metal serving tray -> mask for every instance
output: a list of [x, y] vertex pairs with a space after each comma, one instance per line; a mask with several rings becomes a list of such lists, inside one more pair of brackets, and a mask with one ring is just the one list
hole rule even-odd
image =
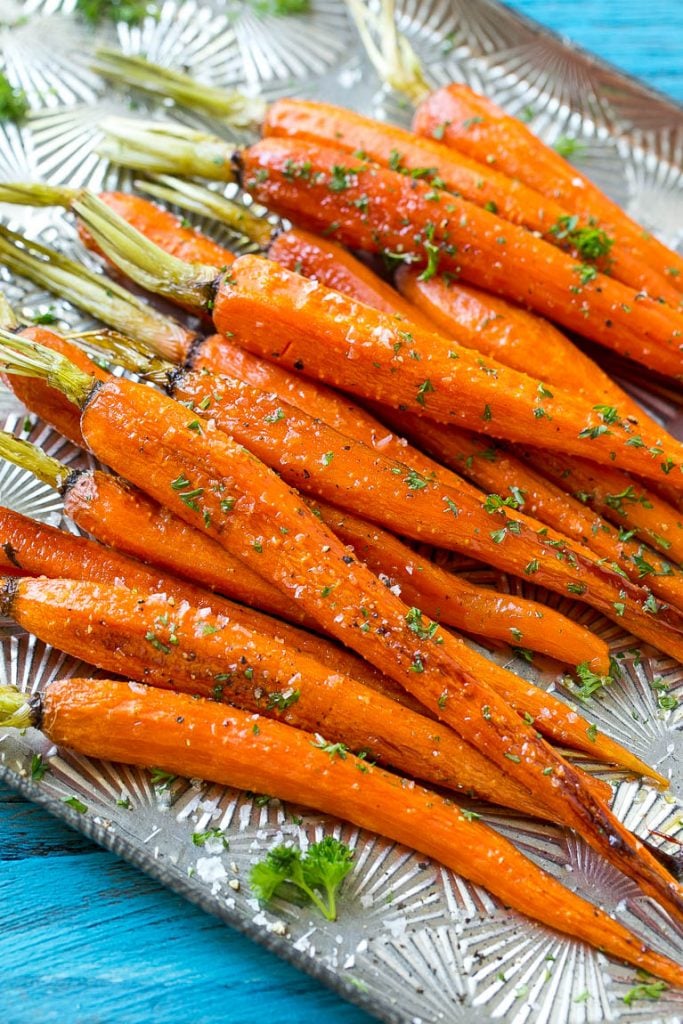
[[[683, 1014], [682, 994], [666, 992], [658, 1002], [622, 1002], [634, 982], [634, 971], [504, 909], [484, 891], [401, 846], [317, 814], [197, 781], [176, 780], [168, 789], [154, 784], [149, 773], [53, 750], [39, 733], [0, 735], [0, 779], [57, 816], [386, 1021], [564, 1024], [603, 1020], [680, 1022]], [[364, 57], [342, 1], [313, 0], [311, 15], [276, 18], [262, 14], [250, 3], [167, 0], [139, 27], [87, 29], [73, 13], [73, 0], [1, 1], [0, 45], [8, 78], [25, 89], [35, 113], [23, 128], [0, 124], [0, 178], [130, 188], [131, 178], [95, 156], [99, 119], [109, 112], [152, 111], [148, 100], [111, 89], [88, 69], [89, 56], [97, 44], [116, 45], [220, 86], [242, 85], [269, 98], [288, 93], [332, 100], [377, 116], [407, 123], [410, 111], [382, 87]], [[433, 84], [463, 79], [516, 113], [526, 110], [536, 131], [549, 141], [568, 134], [586, 142], [581, 164], [617, 200], [670, 244], [680, 244], [683, 230], [683, 110], [490, 0], [408, 0], [400, 6], [400, 28], [411, 38]], [[662, 711], [652, 684], [660, 678], [683, 698], [683, 668], [671, 660], [634, 653], [635, 642], [586, 607], [553, 596], [550, 603], [594, 626], [623, 659], [624, 677], [591, 706], [591, 718], [645, 759], [671, 775], [674, 791], [682, 792], [681, 711]], [[661, 951], [680, 956], [683, 936], [661, 910], [569, 833], [508, 813], [484, 810], [484, 816], [552, 873], [623, 920]], [[251, 895], [246, 881], [251, 861], [282, 839], [306, 845], [327, 830], [341, 836], [356, 848], [355, 868], [344, 889], [339, 920], [331, 925], [308, 910], [277, 902], [265, 910]], [[34, 692], [54, 677], [91, 671], [5, 624], [1, 624], [2, 679]], [[682, 805], [646, 786], [616, 779], [614, 810], [638, 834], [674, 835], [683, 822]], [[3, 464], [0, 468], [0, 502], [53, 524], [62, 522], [61, 501], [22, 472]], [[73, 227], [61, 212], [2, 207], [0, 213], [10, 225], [72, 254], [80, 252]], [[26, 415], [5, 391], [0, 397], [0, 419], [67, 461], [88, 458]], [[83, 317], [67, 305], [0, 272], [0, 284], [26, 316], [53, 306], [68, 325], [83, 325]], [[536, 588], [478, 569], [473, 576], [533, 596]], [[230, 844], [193, 845], [192, 835], [211, 827], [222, 828]], [[156, 113], [221, 132], [220, 126], [160, 105]], [[30, 778], [31, 757], [40, 752], [51, 768], [38, 783]], [[673, 424], [677, 410], [652, 397], [647, 403]], [[532, 671], [542, 685], [556, 685], [553, 673]], [[88, 808], [80, 814], [63, 801], [75, 796]]]

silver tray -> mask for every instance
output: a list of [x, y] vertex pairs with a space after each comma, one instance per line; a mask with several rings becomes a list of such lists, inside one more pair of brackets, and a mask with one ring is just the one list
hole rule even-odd
[[[39, 733], [0, 733], [0, 778], [28, 798], [386, 1021], [569, 1024], [607, 1020], [681, 1022], [683, 995], [667, 991], [659, 1001], [625, 1005], [622, 998], [634, 983], [634, 971], [502, 908], [489, 894], [409, 850], [315, 813], [204, 783], [177, 779], [168, 789], [154, 785], [149, 773], [54, 750]], [[130, 188], [130, 178], [93, 154], [102, 115], [152, 109], [146, 100], [110, 89], [88, 70], [89, 56], [99, 42], [118, 45], [217, 85], [242, 85], [269, 98], [287, 93], [328, 99], [405, 124], [411, 112], [382, 87], [360, 52], [359, 41], [340, 0], [314, 0], [311, 16], [280, 18], [259, 15], [249, 3], [161, 0], [158, 19], [148, 17], [142, 26], [86, 30], [72, 14], [73, 0], [1, 1], [0, 44], [8, 77], [25, 89], [35, 113], [25, 127], [0, 126], [0, 178]], [[674, 246], [683, 240], [683, 110], [490, 0], [408, 0], [399, 6], [399, 27], [411, 38], [433, 84], [463, 79], [516, 113], [532, 109], [532, 127], [548, 141], [567, 134], [586, 142], [581, 166], [642, 222]], [[550, 603], [596, 628], [622, 659], [624, 674], [590, 710], [597, 724], [672, 777], [673, 791], [683, 792], [682, 711], [661, 711], [653, 683], [660, 679], [683, 701], [683, 667], [668, 659], [634, 653], [635, 642], [589, 609], [552, 596]], [[572, 835], [520, 816], [483, 808], [484, 817], [557, 877], [617, 915], [661, 951], [680, 956], [683, 938], [666, 915]], [[356, 849], [355, 868], [344, 889], [339, 920], [331, 925], [304, 909], [280, 902], [263, 909], [252, 897], [246, 880], [251, 862], [277, 841], [311, 842], [327, 830], [341, 836]], [[92, 671], [35, 641], [8, 623], [1, 623], [2, 679], [34, 692], [53, 678]], [[683, 822], [682, 804], [643, 785], [615, 778], [614, 809], [641, 836], [674, 836]], [[0, 502], [43, 520], [63, 525], [60, 499], [17, 469], [1, 465]], [[82, 259], [72, 224], [59, 212], [2, 207], [0, 214], [12, 226]], [[28, 422], [15, 400], [5, 391], [0, 396], [0, 419], [66, 461], [87, 458], [32, 419]], [[0, 283], [16, 306], [29, 315], [53, 306], [70, 326], [86, 323], [75, 310], [0, 270]], [[534, 597], [535, 588], [480, 569], [474, 576]], [[229, 843], [197, 847], [191, 836], [208, 828], [222, 828]], [[220, 126], [166, 107], [156, 113], [221, 132]], [[31, 758], [40, 752], [51, 769], [39, 782], [30, 780]], [[677, 410], [652, 397], [647, 403], [673, 425]], [[64, 802], [74, 795], [88, 808], [80, 814]], [[533, 676], [542, 686], [558, 685], [552, 673]], [[507, 660], [520, 672], [529, 667]]]

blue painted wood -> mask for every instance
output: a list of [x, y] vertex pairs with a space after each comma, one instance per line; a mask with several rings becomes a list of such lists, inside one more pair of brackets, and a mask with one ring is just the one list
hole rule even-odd
[[[94, 845], [0, 787], [0, 958], [4, 977], [2, 1017], [4, 1024], [64, 1024], [140, 1024], [213, 1024], [217, 1021], [251, 1024], [256, 1018], [295, 1024], [369, 1024], [371, 1019], [321, 986]], [[588, 4], [573, 0], [515, 0], [509, 4], [677, 99], [683, 100], [683, 4], [665, 0], [598, 0]]]

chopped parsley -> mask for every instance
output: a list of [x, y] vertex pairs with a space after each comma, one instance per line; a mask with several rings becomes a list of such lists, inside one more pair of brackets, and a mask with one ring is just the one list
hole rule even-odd
[[[0, 73], [0, 123], [12, 122], [19, 123], [24, 120], [29, 110], [29, 103], [23, 90], [12, 86], [4, 74]], [[37, 322], [55, 322], [53, 321], [33, 321]]]

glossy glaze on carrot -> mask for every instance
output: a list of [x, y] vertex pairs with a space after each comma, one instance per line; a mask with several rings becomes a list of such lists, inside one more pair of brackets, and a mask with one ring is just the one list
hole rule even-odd
[[257, 790], [343, 818], [422, 852], [494, 893], [505, 904], [658, 975], [674, 985], [683, 985], [683, 971], [668, 959], [652, 951], [608, 915], [576, 896], [525, 858], [507, 841], [436, 795], [350, 756], [332, 758], [317, 746], [315, 737], [281, 723], [189, 697], [124, 682], [73, 679], [51, 684], [43, 695], [39, 725], [53, 742], [95, 757], [147, 767], [157, 766], [173, 774], [204, 778], [225, 785]]
[[[347, 160], [372, 161], [446, 189], [514, 224], [540, 234], [550, 243], [571, 249], [571, 244], [562, 242], [563, 227], [570, 219], [568, 209], [549, 196], [548, 190], [538, 191], [524, 184], [520, 175], [508, 176], [499, 170], [495, 161], [480, 162], [439, 141], [444, 132], [443, 125], [432, 131], [431, 136], [417, 136], [411, 132], [330, 104], [289, 98], [278, 100], [268, 108], [263, 127], [263, 136], [283, 136], [331, 145], [346, 151]], [[632, 255], [625, 247], [611, 246], [608, 257], [597, 261], [603, 271], [638, 290], [646, 290], [655, 298], [662, 298], [676, 307], [681, 296], [665, 276], [652, 270], [647, 262]], [[572, 256], [580, 261], [579, 254], [574, 250]]]
[[683, 290], [683, 259], [630, 219], [622, 209], [601, 192], [579, 168], [569, 163], [542, 142], [519, 120], [508, 115], [491, 101], [463, 85], [453, 83], [431, 93], [421, 105], [415, 115], [414, 128], [421, 135], [432, 138], [436, 131], [443, 143], [522, 182], [559, 202], [567, 209], [585, 218], [593, 217], [631, 253], [667, 280], [679, 291]]
[[[321, 231], [351, 247], [413, 259], [428, 272], [451, 272], [465, 281], [525, 305], [577, 332], [667, 375], [680, 376], [683, 372], [683, 357], [679, 348], [683, 334], [683, 315], [588, 267], [538, 237], [458, 197], [383, 167], [347, 163], [345, 151], [295, 140], [270, 137], [241, 153], [241, 181], [254, 197], [301, 227]], [[291, 173], [291, 167], [306, 167], [306, 180]]]

